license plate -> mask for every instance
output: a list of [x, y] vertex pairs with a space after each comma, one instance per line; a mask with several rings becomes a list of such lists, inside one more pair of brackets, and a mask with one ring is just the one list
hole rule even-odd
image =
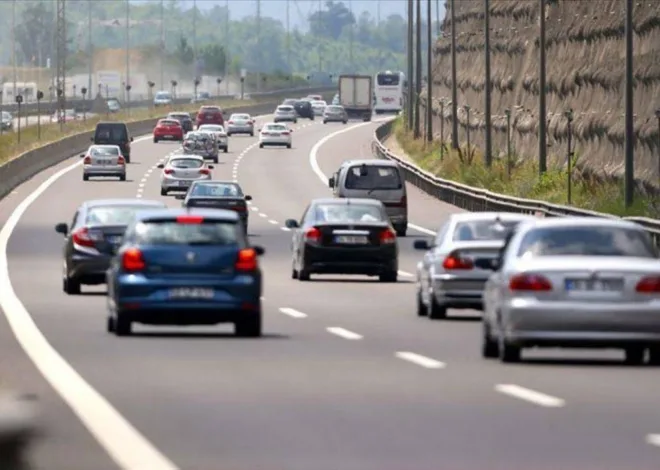
[[100, 165], [110, 165], [112, 161], [111, 159], [96, 159], [96, 163]]
[[585, 291], [601, 292], [620, 291], [622, 288], [622, 281], [616, 279], [580, 280], [569, 280], [571, 279], [565, 281], [565, 286], [567, 291], [576, 291], [580, 292]]
[[210, 299], [214, 297], [214, 290], [209, 288], [186, 287], [184, 288], [173, 288], [169, 290], [169, 298], [176, 299]]
[[349, 236], [344, 235], [340, 236], [335, 236], [335, 243], [344, 244], [367, 244], [369, 239], [365, 236]]
[[118, 244], [121, 242], [122, 238], [121, 236], [108, 236], [107, 239], [108, 242], [112, 244]]

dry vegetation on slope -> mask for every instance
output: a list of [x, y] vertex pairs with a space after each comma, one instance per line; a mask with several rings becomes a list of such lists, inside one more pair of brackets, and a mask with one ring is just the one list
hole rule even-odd
[[[549, 0], [546, 12], [547, 38], [547, 64], [548, 156], [565, 160], [567, 127], [563, 112], [570, 108], [574, 110], [575, 151], [579, 158], [579, 164], [607, 176], [619, 176], [623, 173], [624, 135], [623, 131], [625, 43], [624, 38], [625, 2], [621, 0]], [[514, 153], [524, 159], [537, 156], [538, 76], [538, 0], [491, 0], [491, 43], [493, 142], [495, 155], [503, 155], [506, 150], [506, 108], [512, 109]], [[635, 4], [634, 20], [635, 30], [635, 88], [634, 92], [635, 128], [638, 137], [635, 152], [635, 178], [656, 185], [660, 183], [660, 154], [658, 128], [655, 110], [660, 108], [660, 0], [637, 0]], [[456, 4], [458, 98], [461, 141], [466, 139], [467, 116], [461, 106], [470, 105], [470, 138], [478, 146], [483, 146], [484, 67], [483, 0], [458, 0]], [[444, 26], [445, 37], [438, 41], [434, 54], [433, 105], [436, 114], [440, 114], [439, 98], [451, 99], [451, 48], [449, 4]], [[445, 140], [450, 134], [451, 108], [445, 105]], [[437, 121], [434, 126], [437, 139], [440, 127]]]

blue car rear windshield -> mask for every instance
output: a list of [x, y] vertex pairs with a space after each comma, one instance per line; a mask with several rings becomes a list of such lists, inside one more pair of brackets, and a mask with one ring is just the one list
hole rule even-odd
[[225, 246], [239, 244], [239, 236], [236, 223], [228, 221], [216, 221], [197, 224], [184, 224], [170, 221], [166, 222], [141, 222], [134, 227], [133, 240], [136, 244], [156, 245], [196, 245], [196, 244]]

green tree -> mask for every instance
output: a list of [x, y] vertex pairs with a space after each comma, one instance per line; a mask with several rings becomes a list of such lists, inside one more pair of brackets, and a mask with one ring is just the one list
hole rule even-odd
[[222, 75], [226, 75], [227, 59], [224, 47], [217, 44], [209, 44], [202, 47], [200, 51], [200, 56], [204, 62], [206, 72], [217, 73]]
[[180, 36], [177, 45], [176, 49], [174, 54], [175, 58], [183, 64], [188, 66], [192, 64], [194, 60], [194, 52], [193, 48], [189, 45], [188, 41], [184, 36]]
[[343, 2], [336, 2], [332, 0], [325, 1], [325, 9], [319, 10], [308, 16], [311, 33], [315, 35], [334, 39], [338, 39], [345, 27], [355, 23], [355, 18], [351, 11], [345, 6]]

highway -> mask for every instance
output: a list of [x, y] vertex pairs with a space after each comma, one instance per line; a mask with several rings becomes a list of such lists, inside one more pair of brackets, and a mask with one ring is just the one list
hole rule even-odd
[[[137, 327], [134, 337], [119, 338], [106, 334], [104, 288], [86, 287], [82, 296], [67, 296], [61, 291], [62, 239], [53, 229], [57, 222], [70, 222], [78, 204], [87, 199], [110, 197], [160, 199], [157, 164], [177, 149], [177, 143], [152, 144], [150, 135], [135, 141], [127, 181], [82, 181], [78, 158], [70, 159], [28, 181], [0, 203], [0, 286], [5, 316], [0, 319], [0, 378], [12, 387], [40, 395], [47, 435], [34, 449], [35, 468], [54, 470], [157, 469], [224, 470], [515, 470], [657, 470], [660, 466], [660, 376], [654, 368], [622, 366], [620, 352], [542, 350], [525, 354], [523, 363], [508, 365], [481, 359], [479, 312], [457, 312], [457, 318], [438, 322], [416, 317], [414, 271], [423, 253], [412, 250], [414, 239], [431, 236], [455, 208], [409, 188], [410, 235], [399, 240], [401, 277], [395, 286], [360, 277], [321, 276], [304, 283], [291, 279], [290, 232], [283, 226], [287, 218], [299, 219], [309, 199], [331, 194], [325, 180], [345, 159], [371, 157], [370, 144], [377, 122], [323, 125], [320, 119], [293, 124], [294, 149], [258, 149], [257, 137], [230, 137], [230, 151], [213, 170], [215, 179], [237, 179], [252, 198], [250, 228], [252, 243], [265, 246], [264, 338], [247, 340], [233, 338], [230, 326], [185, 329]], [[9, 330], [10, 321], [27, 355]], [[165, 198], [173, 208], [180, 205], [172, 196]]]

